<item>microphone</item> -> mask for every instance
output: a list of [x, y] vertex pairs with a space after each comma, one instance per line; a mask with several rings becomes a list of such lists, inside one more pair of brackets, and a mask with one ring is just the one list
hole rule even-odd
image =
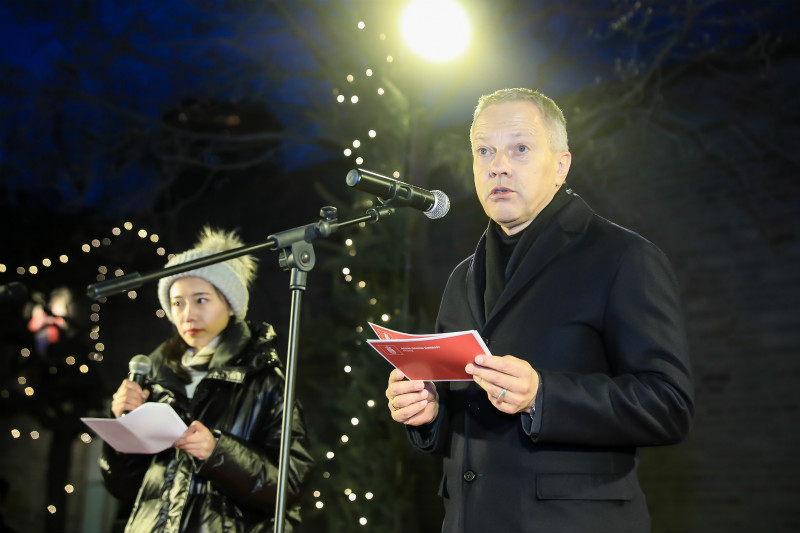
[[22, 302], [26, 296], [28, 291], [25, 285], [19, 281], [15, 281], [4, 285], [0, 285], [0, 302], [11, 301]]
[[151, 369], [152, 365], [150, 358], [146, 355], [139, 354], [132, 357], [128, 364], [129, 370], [128, 379], [138, 384], [144, 388], [145, 380]]
[[429, 219], [438, 219], [444, 217], [449, 210], [450, 204], [448, 196], [440, 190], [429, 191], [364, 169], [355, 169], [348, 172], [346, 179], [348, 185], [355, 188], [375, 195], [391, 204], [406, 205], [422, 211]]

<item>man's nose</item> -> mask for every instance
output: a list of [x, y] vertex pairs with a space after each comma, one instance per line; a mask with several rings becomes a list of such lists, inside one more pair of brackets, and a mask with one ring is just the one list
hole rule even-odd
[[508, 160], [506, 154], [502, 151], [498, 150], [495, 155], [491, 162], [490, 167], [490, 173], [492, 176], [503, 175], [508, 175]]

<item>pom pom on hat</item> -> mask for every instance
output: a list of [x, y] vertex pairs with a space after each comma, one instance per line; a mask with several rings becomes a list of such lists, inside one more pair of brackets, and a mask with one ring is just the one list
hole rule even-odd
[[[214, 285], [225, 297], [238, 319], [244, 319], [247, 312], [249, 299], [249, 289], [254, 279], [257, 266], [256, 258], [249, 255], [245, 255], [236, 258], [180, 273], [159, 279], [158, 294], [161, 306], [169, 320], [173, 321], [170, 304], [169, 291], [175, 280], [186, 277], [200, 277]], [[201, 232], [195, 247], [176, 255], [166, 263], [166, 267], [177, 265], [243, 246], [243, 243], [234, 231], [227, 232], [205, 226]]]

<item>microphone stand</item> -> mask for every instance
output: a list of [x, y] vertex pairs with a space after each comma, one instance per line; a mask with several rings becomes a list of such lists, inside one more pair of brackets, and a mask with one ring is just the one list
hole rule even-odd
[[267, 249], [279, 250], [279, 264], [283, 270], [290, 270], [291, 301], [285, 387], [279, 462], [279, 472], [274, 525], [274, 533], [283, 533], [285, 523], [286, 491], [291, 445], [291, 433], [294, 398], [295, 372], [302, 299], [302, 292], [307, 288], [307, 274], [315, 266], [315, 256], [312, 241], [318, 237], [327, 237], [342, 228], [364, 222], [374, 223], [394, 213], [395, 209], [388, 201], [366, 211], [365, 215], [338, 223], [336, 207], [324, 206], [320, 211], [321, 218], [318, 222], [286, 230], [269, 236], [265, 242], [251, 245], [247, 245], [141, 275], [135, 272], [113, 279], [89, 285], [86, 290], [89, 297], [96, 300], [113, 294], [124, 293], [158, 279]]

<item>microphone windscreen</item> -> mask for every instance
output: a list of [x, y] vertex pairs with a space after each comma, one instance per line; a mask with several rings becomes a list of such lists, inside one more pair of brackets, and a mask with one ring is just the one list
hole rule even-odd
[[130, 374], [144, 376], [148, 375], [151, 369], [152, 365], [150, 358], [146, 355], [138, 354], [140, 355], [136, 355], [130, 360], [128, 365]]
[[448, 196], [440, 190], [432, 190], [431, 193], [435, 198], [434, 205], [423, 213], [430, 219], [438, 219], [443, 217], [448, 213], [450, 206], [450, 201]]

